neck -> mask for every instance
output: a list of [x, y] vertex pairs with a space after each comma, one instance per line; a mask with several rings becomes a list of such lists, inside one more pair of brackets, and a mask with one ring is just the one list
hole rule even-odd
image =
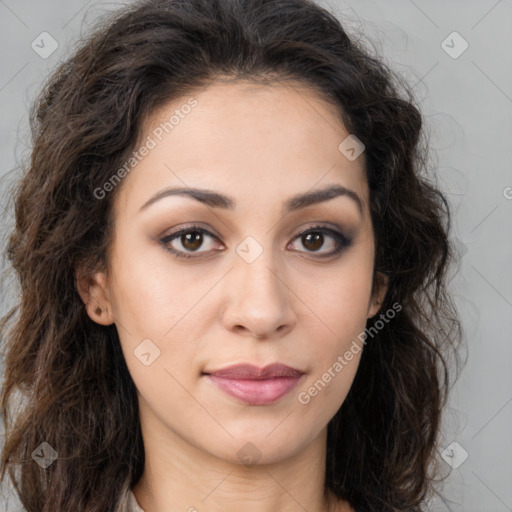
[[238, 461], [230, 461], [215, 456], [188, 442], [153, 417], [151, 423], [151, 432], [145, 432], [145, 422], [141, 422], [145, 452], [145, 466], [143, 475], [133, 489], [133, 493], [144, 512], [172, 512], [176, 511], [199, 512], [206, 510], [210, 512], [285, 512], [307, 511], [312, 512], [347, 512], [351, 510], [349, 506], [324, 493], [327, 432], [326, 428], [302, 450], [287, 458], [264, 464], [245, 465]]

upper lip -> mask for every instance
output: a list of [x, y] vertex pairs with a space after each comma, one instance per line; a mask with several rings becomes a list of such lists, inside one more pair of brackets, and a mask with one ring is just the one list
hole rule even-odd
[[300, 377], [304, 372], [281, 363], [273, 363], [264, 367], [260, 367], [250, 364], [236, 364], [216, 370], [206, 371], [204, 373], [221, 377], [228, 378], [259, 380], [281, 377]]

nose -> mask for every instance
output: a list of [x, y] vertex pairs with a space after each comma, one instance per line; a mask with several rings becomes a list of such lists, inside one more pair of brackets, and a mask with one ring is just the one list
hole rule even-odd
[[271, 258], [270, 251], [264, 251], [262, 255], [252, 263], [248, 263], [241, 258], [236, 259], [234, 264], [235, 268], [231, 271], [225, 284], [227, 288], [226, 295], [227, 299], [222, 315], [222, 321], [225, 328], [238, 334], [261, 339], [271, 339], [281, 337], [292, 330], [296, 322], [296, 318], [291, 302], [293, 295], [285, 278], [275, 269]]

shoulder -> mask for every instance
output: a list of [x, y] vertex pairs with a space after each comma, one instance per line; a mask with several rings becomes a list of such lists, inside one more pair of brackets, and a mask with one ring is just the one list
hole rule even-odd
[[141, 508], [136, 500], [135, 496], [132, 491], [128, 488], [127, 495], [127, 503], [128, 507], [126, 511], [127, 512], [144, 512], [142, 508]]
[[348, 501], [338, 498], [334, 497], [331, 493], [331, 499], [329, 511], [334, 512], [360, 512], [353, 508]]
[[128, 484], [126, 482], [120, 494], [117, 507], [115, 512], [145, 512], [139, 505], [135, 497]]

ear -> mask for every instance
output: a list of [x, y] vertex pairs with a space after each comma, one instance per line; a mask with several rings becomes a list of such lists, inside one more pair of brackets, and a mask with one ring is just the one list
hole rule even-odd
[[79, 269], [75, 274], [76, 284], [77, 290], [86, 307], [87, 314], [96, 323], [107, 326], [113, 324], [114, 321], [110, 299], [107, 276], [106, 272], [100, 271], [93, 273], [86, 273]]
[[374, 287], [372, 295], [370, 302], [368, 314], [368, 318], [375, 316], [380, 309], [385, 297], [388, 290], [388, 286], [389, 280], [387, 275], [377, 272], [375, 278]]

